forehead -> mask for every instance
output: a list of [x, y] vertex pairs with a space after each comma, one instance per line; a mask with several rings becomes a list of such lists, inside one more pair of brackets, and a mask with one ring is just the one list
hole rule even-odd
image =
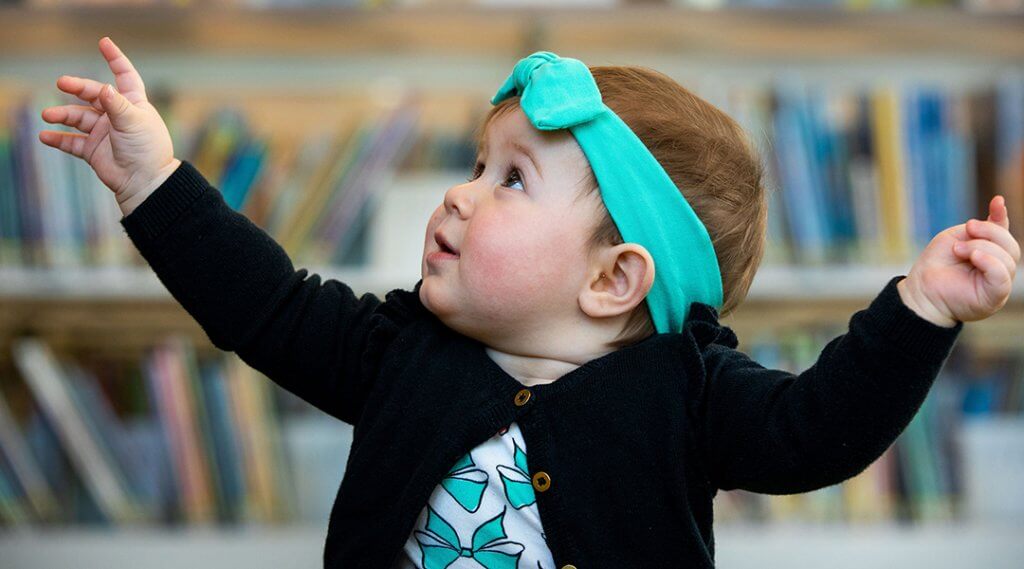
[[495, 116], [485, 125], [485, 129], [478, 142], [478, 150], [485, 154], [492, 143], [498, 146], [512, 146], [539, 147], [555, 143], [559, 137], [555, 132], [543, 132], [533, 126], [522, 110], [517, 105]]

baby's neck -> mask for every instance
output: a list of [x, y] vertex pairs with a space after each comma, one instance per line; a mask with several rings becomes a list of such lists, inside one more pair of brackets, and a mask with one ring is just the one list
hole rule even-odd
[[597, 353], [573, 354], [556, 358], [549, 355], [541, 356], [529, 354], [519, 354], [507, 353], [487, 346], [485, 351], [490, 358], [507, 373], [526, 386], [531, 386], [551, 383], [589, 361], [605, 355], [610, 351]]

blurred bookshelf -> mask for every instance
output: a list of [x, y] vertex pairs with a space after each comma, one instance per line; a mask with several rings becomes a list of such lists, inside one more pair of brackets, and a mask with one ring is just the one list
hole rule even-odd
[[[43, 107], [77, 103], [54, 87], [61, 73], [112, 81], [95, 43], [106, 34], [114, 38], [141, 72], [150, 97], [169, 125], [178, 157], [191, 161], [235, 207], [276, 238], [299, 267], [379, 296], [419, 280], [425, 223], [449, 187], [465, 180], [473, 165], [472, 131], [516, 60], [540, 48], [596, 64], [639, 64], [663, 71], [735, 117], [754, 137], [766, 163], [771, 197], [768, 253], [743, 306], [722, 321], [737, 330], [741, 348], [764, 366], [801, 372], [894, 275], [904, 274], [935, 232], [973, 217], [985, 218], [988, 200], [996, 193], [1006, 196], [1015, 238], [1024, 242], [1024, 18], [1020, 2], [768, 4], [719, 2], [616, 4], [453, 2], [289, 5], [228, 2], [91, 6], [72, 2], [27, 2], [0, 6], [0, 227], [0, 566], [110, 566], [132, 557], [134, 567], [208, 566], [293, 567], [320, 565], [329, 508], [344, 470], [352, 428], [325, 417], [231, 355], [220, 352], [163, 287], [124, 234], [113, 197], [86, 165], [38, 142]], [[1024, 377], [1024, 290], [1018, 277], [1010, 303], [992, 319], [968, 324], [919, 414], [891, 448], [866, 471], [839, 485], [792, 497], [721, 491], [716, 498], [716, 559], [721, 566], [850, 567], [1013, 567], [1024, 551]]]
[[560, 53], [579, 52], [594, 57], [641, 51], [741, 57], [829, 60], [836, 57], [909, 54], [970, 56], [1018, 61], [1024, 51], [1018, 39], [1024, 9], [991, 11], [958, 9], [950, 5], [918, 9], [832, 9], [826, 4], [793, 3], [777, 8], [739, 3], [714, 10], [655, 2], [596, 8], [562, 6], [556, 1], [539, 5], [507, 3], [444, 2], [374, 8], [347, 7], [341, 4], [251, 7], [223, 3], [157, 4], [91, 6], [59, 3], [0, 8], [0, 17], [9, 24], [0, 42], [5, 57], [30, 58], [45, 54], [67, 54], [79, 48], [94, 49], [92, 39], [107, 35], [134, 47], [136, 52], [171, 50], [179, 54], [287, 55], [440, 56], [506, 57], [540, 48]]

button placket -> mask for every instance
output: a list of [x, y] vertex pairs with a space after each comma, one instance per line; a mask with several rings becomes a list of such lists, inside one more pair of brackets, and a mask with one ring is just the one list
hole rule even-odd
[[[546, 471], [536, 471], [531, 478], [532, 487], [536, 492], [541, 493], [545, 492], [551, 488], [551, 477]], [[530, 390], [525, 388], [517, 392], [514, 400], [515, 406], [522, 407], [531, 399], [532, 394]], [[561, 566], [561, 569], [577, 569], [575, 565], [569, 564]]]

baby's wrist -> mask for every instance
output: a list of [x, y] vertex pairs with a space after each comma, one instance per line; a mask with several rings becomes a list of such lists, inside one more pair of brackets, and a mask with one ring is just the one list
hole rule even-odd
[[140, 190], [133, 192], [123, 200], [118, 200], [118, 204], [122, 212], [122, 215], [126, 217], [139, 205], [143, 202], [171, 176], [181, 165], [181, 161], [174, 157], [172, 161], [158, 171], [155, 176], [148, 181]]
[[913, 281], [909, 278], [904, 278], [897, 282], [897, 288], [901, 299], [904, 304], [920, 317], [936, 325], [948, 328], [953, 328], [956, 324], [956, 320], [944, 314], [940, 311], [921, 294], [919, 289], [915, 286]]

